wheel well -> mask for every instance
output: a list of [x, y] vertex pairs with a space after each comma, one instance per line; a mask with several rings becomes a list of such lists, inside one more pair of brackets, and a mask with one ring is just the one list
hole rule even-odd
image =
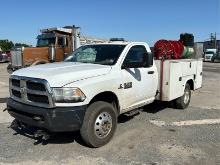
[[89, 105], [97, 101], [103, 101], [107, 102], [111, 104], [116, 108], [118, 115], [120, 114], [120, 107], [118, 99], [116, 95], [117, 94], [112, 93], [114, 92], [107, 91], [105, 92], [103, 92], [98, 94], [90, 101]]
[[194, 90], [194, 83], [192, 79], [189, 80], [185, 83], [188, 83], [190, 85], [190, 89], [193, 90]]

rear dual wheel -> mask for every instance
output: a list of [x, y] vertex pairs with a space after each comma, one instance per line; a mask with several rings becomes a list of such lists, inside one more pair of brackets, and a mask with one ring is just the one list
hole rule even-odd
[[180, 97], [175, 100], [174, 101], [175, 108], [180, 109], [184, 109], [188, 107], [191, 99], [191, 89], [189, 84], [187, 83], [185, 86], [184, 92], [183, 96]]

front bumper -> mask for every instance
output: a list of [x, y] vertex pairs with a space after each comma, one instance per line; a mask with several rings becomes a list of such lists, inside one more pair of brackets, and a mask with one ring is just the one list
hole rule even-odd
[[205, 56], [204, 59], [204, 61], [211, 61], [212, 60], [212, 56]]
[[13, 99], [9, 98], [7, 101], [7, 106], [9, 114], [16, 119], [28, 125], [33, 126], [40, 128], [45, 129], [52, 132], [59, 132], [72, 131], [79, 130], [81, 127], [84, 117], [87, 106], [69, 107], [44, 108], [24, 104], [13, 100]]

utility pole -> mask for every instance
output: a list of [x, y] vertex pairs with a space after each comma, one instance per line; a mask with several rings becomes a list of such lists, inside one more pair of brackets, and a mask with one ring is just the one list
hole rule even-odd
[[217, 40], [216, 33], [215, 31], [214, 38], [215, 49], [217, 49]]
[[215, 33], [211, 33], [210, 40], [211, 40], [211, 44], [213, 48], [217, 49], [217, 44], [216, 31]]

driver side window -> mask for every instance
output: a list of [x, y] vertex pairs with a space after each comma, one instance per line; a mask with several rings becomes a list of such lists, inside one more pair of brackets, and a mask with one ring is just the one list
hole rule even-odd
[[145, 56], [145, 55], [147, 52], [145, 47], [141, 45], [138, 45], [131, 47], [125, 58], [124, 63], [123, 61], [123, 65], [129, 66], [129, 64], [136, 64], [140, 65], [141, 66], [139, 67], [144, 66]]

